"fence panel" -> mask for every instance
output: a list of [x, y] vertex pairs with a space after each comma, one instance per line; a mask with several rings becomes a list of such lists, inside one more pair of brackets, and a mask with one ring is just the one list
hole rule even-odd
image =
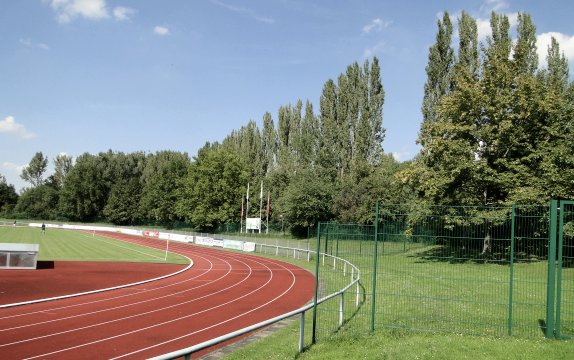
[[[319, 297], [331, 293], [336, 289], [341, 289], [342, 285], [349, 283], [349, 278], [358, 276], [357, 271], [348, 264], [353, 264], [361, 268], [361, 284], [349, 289], [342, 298], [335, 298], [328, 301], [317, 308], [317, 325], [316, 333], [317, 341], [331, 336], [342, 328], [351, 331], [358, 328], [360, 332], [369, 324], [371, 317], [370, 309], [372, 302], [372, 291], [369, 287], [373, 257], [374, 233], [374, 226], [368, 225], [351, 225], [332, 223], [323, 223], [319, 225], [318, 240], [318, 249], [321, 254], [318, 259], [320, 263], [317, 274], [319, 282]], [[345, 259], [348, 263], [341, 261], [334, 261], [333, 256]], [[341, 324], [341, 304], [344, 311]]]
[[[397, 333], [416, 331], [461, 333], [499, 336], [512, 335], [531, 337], [543, 337], [546, 320], [546, 299], [547, 293], [549, 208], [544, 206], [472, 207], [445, 207], [437, 206], [410, 208], [403, 205], [384, 205], [379, 208], [377, 226], [329, 224], [321, 224], [318, 238], [322, 252], [340, 256], [361, 267], [361, 282], [363, 290], [360, 309], [353, 314], [353, 325], [349, 329], [360, 331], [391, 331]], [[563, 289], [563, 306], [571, 308], [571, 287]], [[568, 316], [562, 316], [563, 329], [569, 329]], [[562, 271], [562, 276], [572, 276], [568, 271]], [[372, 231], [377, 228], [376, 241]]]
[[560, 339], [570, 339], [574, 338], [574, 201], [562, 201], [560, 205], [560, 218], [558, 244], [557, 265], [557, 283], [556, 316], [556, 337]]

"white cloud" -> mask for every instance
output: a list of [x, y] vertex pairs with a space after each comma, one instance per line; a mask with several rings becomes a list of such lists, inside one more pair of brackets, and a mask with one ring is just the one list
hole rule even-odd
[[37, 43], [28, 38], [23, 38], [19, 39], [19, 41], [21, 44], [27, 47], [34, 48], [38, 48], [44, 50], [48, 50], [50, 49], [49, 46], [43, 43]]
[[114, 18], [119, 21], [129, 21], [135, 15], [136, 11], [136, 10], [129, 8], [121, 6], [119, 6], [114, 8], [113, 13]]
[[485, 14], [489, 14], [493, 11], [498, 12], [509, 7], [509, 5], [506, 1], [502, 0], [487, 0], [480, 6], [480, 11]]
[[406, 161], [414, 159], [412, 158], [414, 157], [412, 152], [410, 151], [399, 151], [401, 152], [396, 151], [395, 152], [391, 152], [392, 155], [395, 160], [399, 162], [403, 162]]
[[20, 165], [10, 162], [4, 162], [3, 161], [2, 166], [3, 169], [19, 173], [21, 173], [24, 168], [28, 166], [26, 165]]
[[210, 0], [210, 2], [214, 4], [224, 8], [230, 11], [247, 15], [247, 16], [260, 22], [265, 22], [263, 23], [271, 24], [275, 23], [275, 19], [259, 15], [254, 11], [250, 9], [236, 6], [225, 3], [218, 0]]
[[50, 4], [52, 8], [57, 14], [57, 18], [60, 23], [68, 23], [76, 18], [81, 17], [92, 20], [96, 20], [109, 18], [109, 12], [105, 0], [51, 0]]
[[547, 32], [549, 33], [544, 33], [537, 36], [537, 48], [539, 59], [539, 63], [540, 67], [547, 67], [546, 59], [549, 47], [551, 43], [551, 38], [553, 37], [557, 40], [559, 44], [560, 50], [564, 55], [566, 57], [567, 61], [571, 63], [574, 62], [574, 35], [570, 36], [565, 34], [554, 32]]
[[[478, 38], [479, 42], [485, 42], [487, 37], [492, 35], [490, 23], [490, 18], [476, 18]], [[514, 29], [518, 23], [518, 13], [511, 13], [503, 14], [508, 17], [510, 28], [510, 30]]]
[[154, 31], [155, 34], [162, 36], [169, 35], [170, 33], [170, 32], [169, 28], [162, 26], [155, 26], [153, 31]]
[[383, 52], [387, 49], [387, 46], [385, 41], [380, 41], [380, 42], [369, 48], [364, 51], [364, 56], [365, 58], [369, 58], [375, 55], [379, 54]]
[[0, 133], [12, 134], [20, 138], [28, 140], [35, 137], [37, 135], [27, 130], [24, 125], [20, 124], [16, 122], [13, 116], [7, 116], [4, 120], [0, 121]]
[[377, 31], [381, 31], [384, 28], [386, 28], [392, 24], [392, 21], [384, 21], [380, 18], [376, 18], [362, 28], [362, 32], [366, 34], [368, 34], [374, 31], [379, 32]]

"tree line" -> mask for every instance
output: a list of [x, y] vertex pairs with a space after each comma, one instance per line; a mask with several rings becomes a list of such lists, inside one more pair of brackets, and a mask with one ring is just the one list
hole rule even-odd
[[484, 43], [479, 43], [476, 20], [464, 12], [458, 18], [458, 37], [453, 36], [454, 29], [449, 13], [444, 13], [437, 25], [436, 41], [429, 50], [419, 135], [420, 153], [411, 161], [400, 163], [384, 151], [383, 107], [385, 96], [378, 57], [350, 65], [337, 78], [324, 83], [317, 112], [310, 101], [280, 106], [275, 120], [271, 113], [264, 113], [261, 127], [253, 120], [228, 135], [220, 142], [206, 143], [192, 158], [186, 153], [171, 151], [122, 153], [111, 150], [94, 155], [87, 152], [74, 159], [63, 154], [54, 159], [54, 175], [44, 178], [48, 159], [39, 151], [20, 175], [31, 185], [18, 195], [0, 174], [0, 212], [14, 216], [79, 221], [107, 221], [116, 224], [161, 224], [167, 226], [184, 221], [199, 230], [214, 230], [222, 225], [239, 223], [248, 183], [252, 184], [250, 216], [259, 217], [260, 183], [264, 184], [264, 203], [270, 190], [270, 221], [285, 221], [295, 234], [321, 221], [373, 223], [375, 202], [452, 205], [494, 205], [516, 203], [538, 204], [553, 198], [572, 198], [574, 189], [573, 112], [574, 85], [569, 79], [568, 63], [555, 38], [547, 50], [547, 67], [539, 67], [536, 43], [536, 28], [529, 14], [519, 13], [515, 40], [510, 35], [510, 23], [505, 15], [492, 12], [490, 24], [492, 33]]
[[266, 204], [269, 190], [271, 222], [285, 221], [294, 232], [305, 230], [319, 221], [338, 219], [344, 221], [373, 221], [372, 208], [377, 198], [388, 197], [399, 202], [399, 191], [394, 191], [393, 175], [401, 165], [383, 151], [382, 144], [385, 131], [382, 125], [382, 111], [384, 96], [379, 61], [376, 57], [361, 64], [353, 63], [334, 81], [329, 79], [324, 85], [320, 103], [320, 114], [316, 114], [310, 101], [279, 107], [276, 120], [270, 113], [264, 114], [261, 127], [254, 121], [230, 133], [220, 142], [206, 143], [192, 159], [187, 153], [171, 151], [122, 153], [111, 150], [97, 154], [84, 153], [75, 159], [61, 154], [54, 159], [54, 174], [45, 178], [49, 160], [40, 152], [36, 153], [20, 176], [30, 184], [18, 197], [13, 187], [0, 178], [0, 189], [10, 194], [1, 205], [3, 213], [21, 217], [78, 221], [105, 221], [120, 225], [131, 224], [160, 224], [168, 227], [182, 221], [199, 230], [213, 230], [224, 224], [239, 224], [247, 186], [251, 184], [251, 205], [248, 216], [259, 216], [260, 191], [259, 184], [264, 183]]

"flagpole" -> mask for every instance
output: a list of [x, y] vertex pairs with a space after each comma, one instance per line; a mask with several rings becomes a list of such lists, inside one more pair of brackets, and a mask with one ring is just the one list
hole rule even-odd
[[164, 261], [167, 261], [167, 258], [169, 246], [169, 234], [166, 240], [166, 246], [165, 257]]
[[267, 203], [266, 210], [266, 234], [268, 234], [269, 226], [269, 214], [270, 196], [270, 192], [268, 191]]
[[240, 233], [242, 233], [243, 227], [243, 222], [244, 204], [244, 196], [242, 195], [241, 211], [240, 218]]
[[260, 205], [259, 218], [259, 233], [261, 233], [261, 226], [262, 210], [262, 206], [263, 188], [263, 181], [261, 181], [260, 201]]
[[247, 226], [247, 219], [249, 215], [249, 191], [250, 185], [249, 182], [247, 187], [246, 204], [246, 211], [245, 215], [246, 221], [246, 233], [248, 233]]

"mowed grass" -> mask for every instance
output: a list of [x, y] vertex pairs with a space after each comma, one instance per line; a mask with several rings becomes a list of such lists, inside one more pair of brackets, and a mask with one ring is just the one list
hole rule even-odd
[[167, 259], [165, 251], [155, 249], [81, 231], [47, 228], [44, 235], [39, 228], [25, 227], [1, 226], [0, 231], [0, 243], [22, 243], [39, 244], [40, 248], [38, 256], [38, 261], [106, 261], [129, 262], [165, 263], [176, 264], [186, 264], [190, 261], [182, 256], [168, 252]]
[[[354, 308], [355, 297], [352, 291], [345, 296], [345, 318], [349, 321], [341, 328], [337, 329], [339, 300], [334, 300], [319, 306], [318, 321], [318, 342], [311, 347], [312, 312], [306, 313], [305, 344], [310, 347], [303, 353], [298, 355], [299, 320], [266, 338], [236, 351], [224, 358], [228, 360], [247, 359], [450, 359], [574, 359], [574, 340], [566, 341], [546, 340], [537, 321], [544, 316], [545, 287], [541, 286], [546, 275], [544, 263], [515, 264], [513, 336], [506, 336], [508, 283], [509, 267], [504, 265], [467, 263], [453, 264], [447, 262], [427, 261], [416, 254], [424, 249], [424, 246], [401, 254], [396, 253], [379, 259], [377, 279], [379, 285], [376, 312], [376, 330], [372, 336], [369, 331], [371, 296], [367, 295], [358, 311]], [[351, 249], [340, 243], [340, 255], [361, 267], [364, 291], [369, 292], [372, 285], [372, 259], [357, 255], [356, 249]], [[320, 268], [323, 295], [340, 288], [349, 281], [330, 269], [332, 264], [328, 260], [325, 268]], [[314, 259], [310, 262], [281, 258], [314, 271]], [[390, 320], [400, 328], [388, 327]], [[427, 329], [420, 333], [416, 328]], [[411, 296], [396, 296], [401, 293]], [[461, 320], [464, 325], [457, 324]]]

